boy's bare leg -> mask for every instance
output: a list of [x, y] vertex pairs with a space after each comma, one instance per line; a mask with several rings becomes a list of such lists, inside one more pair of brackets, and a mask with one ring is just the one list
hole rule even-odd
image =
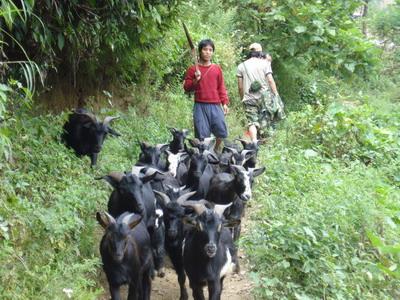
[[254, 125], [250, 125], [249, 128], [249, 134], [252, 142], [257, 142], [257, 127]]
[[217, 153], [221, 153], [221, 144], [223, 140], [223, 138], [218, 138], [217, 136], [214, 148], [214, 151]]

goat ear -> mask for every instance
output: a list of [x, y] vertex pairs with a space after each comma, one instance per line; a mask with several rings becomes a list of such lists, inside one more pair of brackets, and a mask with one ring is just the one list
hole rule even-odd
[[110, 127], [107, 127], [107, 130], [110, 135], [117, 136], [121, 136], [121, 134], [120, 134]]
[[162, 152], [163, 152], [168, 149], [169, 145], [170, 144], [157, 144], [156, 147], [157, 148]]
[[148, 148], [151, 146], [147, 143], [145, 142], [139, 142], [141, 150], [144, 151]]
[[120, 178], [116, 177], [118, 176], [113, 176], [113, 174], [110, 174], [102, 177], [102, 179], [103, 179], [109, 183], [114, 189], [118, 188], [119, 184], [120, 181], [123, 176], [122, 172], [121, 174], [122, 174]]
[[239, 141], [242, 145], [244, 149], [250, 142], [244, 139], [239, 138], [235, 140]]
[[252, 173], [254, 177], [256, 177], [260, 175], [264, 172], [266, 168], [264, 167], [260, 167], [262, 168], [256, 168], [252, 170]]
[[196, 226], [197, 224], [196, 220], [193, 217], [185, 215], [182, 219], [183, 224], [188, 225], [192, 227]]
[[238, 171], [235, 164], [229, 164], [230, 171], [232, 175], [234, 175], [238, 173], [237, 171]]
[[158, 190], [153, 190], [154, 194], [155, 192], [156, 198], [157, 200], [158, 198], [161, 202], [161, 203], [164, 207], [170, 202], [170, 198], [164, 193], [157, 191]]
[[198, 146], [200, 143], [200, 141], [196, 138], [194, 139], [189, 139], [189, 142], [192, 147], [198, 147]]
[[215, 205], [214, 208], [214, 212], [220, 217], [222, 217], [224, 212], [226, 208], [230, 207], [233, 203], [232, 201], [231, 203], [224, 205]]
[[128, 221], [127, 222], [129, 228], [132, 229], [135, 227], [141, 222], [142, 218], [140, 215], [136, 214], [131, 214], [131, 215]]
[[162, 177], [160, 178], [164, 178], [165, 174], [162, 172], [154, 168], [148, 168], [146, 172], [143, 176], [140, 173], [139, 177], [143, 183], [146, 183], [150, 181], [156, 177], [157, 175], [161, 175]]
[[209, 151], [208, 150], [207, 156], [208, 162], [212, 164], [218, 164], [219, 162], [219, 158], [213, 153]]
[[225, 220], [223, 221], [223, 225], [226, 227], [232, 227], [237, 226], [241, 224], [241, 220], [239, 219], [232, 220], [234, 219], [230, 220]]
[[109, 214], [105, 212], [99, 213], [101, 212], [97, 212], [96, 214], [96, 218], [99, 224], [105, 229], [111, 224], [113, 224], [116, 222], [114, 218]]
[[172, 127], [168, 127], [169, 131], [173, 134], [177, 131], [177, 129]]

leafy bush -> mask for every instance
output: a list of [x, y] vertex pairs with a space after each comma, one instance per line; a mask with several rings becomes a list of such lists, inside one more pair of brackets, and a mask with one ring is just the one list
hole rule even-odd
[[[241, 243], [250, 257], [253, 278], [257, 286], [256, 297], [272, 299], [394, 299], [399, 297], [397, 286], [400, 282], [394, 278], [389, 280], [385, 274], [380, 271], [378, 265], [380, 261], [369, 239], [370, 232], [383, 237], [388, 244], [398, 244], [398, 214], [387, 214], [387, 209], [392, 209], [393, 213], [398, 209], [399, 191], [386, 180], [387, 170], [368, 167], [356, 161], [348, 165], [336, 159], [327, 159], [315, 152], [294, 146], [300, 141], [287, 140], [283, 132], [276, 137], [274, 146], [261, 152], [261, 161], [266, 161], [268, 166], [267, 173], [258, 182], [255, 200], [251, 205], [256, 207], [253, 219], [251, 232], [242, 237]], [[391, 263], [385, 262], [385, 268], [395, 270], [400, 258], [392, 254]], [[397, 166], [391, 166], [394, 172]]]
[[389, 160], [397, 156], [400, 142], [398, 135], [396, 134], [397, 122], [387, 122], [398, 118], [398, 112], [386, 115], [384, 119], [377, 118], [372, 107], [366, 104], [362, 105], [352, 102], [348, 102], [344, 104], [333, 103], [325, 107], [321, 105], [316, 107], [308, 106], [301, 112], [290, 114], [291, 121], [287, 123], [288, 139], [306, 148], [311, 148], [330, 158], [339, 158], [345, 160], [360, 160], [367, 164], [381, 165], [385, 161]]
[[371, 73], [372, 67], [378, 63], [379, 50], [363, 37], [355, 21], [351, 19], [350, 13], [363, 3], [357, 0], [349, 1], [302, 1], [298, 0], [274, 1], [254, 1], [226, 0], [227, 5], [237, 6], [237, 13], [235, 19], [235, 35], [241, 46], [245, 47], [256, 40], [261, 43], [266, 51], [272, 53], [274, 75], [284, 100], [290, 107], [299, 108], [299, 104], [315, 102], [315, 92], [321, 77], [334, 75], [349, 77], [355, 74], [367, 77]]

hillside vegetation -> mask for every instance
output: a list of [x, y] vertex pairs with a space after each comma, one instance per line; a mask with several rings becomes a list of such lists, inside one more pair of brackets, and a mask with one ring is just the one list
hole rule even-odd
[[[267, 167], [267, 172], [256, 179], [255, 194], [248, 207], [251, 226], [239, 242], [251, 264], [250, 275], [256, 286], [254, 293], [256, 299], [400, 299], [400, 234], [400, 170], [399, 25], [400, 2], [382, 11], [374, 9], [376, 1], [370, 1], [369, 17], [365, 19], [371, 39], [362, 35], [359, 22], [349, 17], [348, 12], [364, 2], [358, 1], [243, 1], [239, 0], [102, 2], [98, 1], [5, 1], [0, 5], [0, 56], [3, 63], [0, 72], [0, 262], [0, 298], [5, 299], [66, 299], [71, 290], [73, 299], [96, 299], [103, 291], [98, 277], [101, 271], [98, 250], [101, 229], [95, 221], [95, 212], [105, 209], [111, 189], [104, 181], [94, 179], [113, 171], [128, 171], [139, 155], [138, 141], [163, 144], [171, 139], [167, 127], [192, 128], [192, 97], [183, 93], [181, 86], [182, 77], [190, 61], [181, 21], [187, 24], [195, 42], [208, 36], [216, 41], [215, 62], [222, 65], [231, 102], [228, 124], [232, 140], [242, 134], [245, 122], [237, 92], [235, 72], [249, 42], [258, 41], [272, 54], [274, 75], [289, 115], [261, 148], [259, 163]], [[106, 140], [96, 168], [90, 169], [88, 158], [78, 158], [59, 141], [60, 134], [70, 108], [78, 105], [78, 100], [102, 118], [108, 115], [121, 116], [112, 125], [122, 136]], [[58, 82], [64, 82], [77, 96], [57, 107], [57, 98], [51, 98], [57, 113], [45, 109], [42, 93], [56, 88]], [[372, 40], [382, 41], [378, 48]]]

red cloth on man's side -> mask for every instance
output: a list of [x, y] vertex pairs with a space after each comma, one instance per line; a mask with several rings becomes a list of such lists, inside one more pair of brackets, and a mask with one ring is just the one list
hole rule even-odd
[[191, 66], [187, 71], [185, 77], [184, 86], [184, 90], [188, 92], [193, 91], [195, 92], [195, 101], [203, 103], [229, 104], [229, 99], [227, 93], [221, 68], [217, 64], [212, 64], [209, 66], [205, 66], [197, 65], [202, 75], [199, 83], [194, 84], [193, 81], [195, 77], [195, 66]]

